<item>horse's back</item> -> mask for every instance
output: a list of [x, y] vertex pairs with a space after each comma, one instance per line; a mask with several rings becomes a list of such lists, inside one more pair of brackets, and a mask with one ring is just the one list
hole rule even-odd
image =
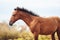
[[45, 34], [46, 35], [54, 33], [57, 29], [58, 27], [58, 22], [57, 18], [53, 17], [51, 18], [41, 18], [39, 19], [40, 23], [40, 34]]

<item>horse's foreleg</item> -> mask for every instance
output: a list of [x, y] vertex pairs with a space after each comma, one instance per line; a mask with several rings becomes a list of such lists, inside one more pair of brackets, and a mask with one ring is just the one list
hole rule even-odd
[[38, 40], [38, 33], [34, 32], [34, 40]]
[[55, 40], [55, 31], [51, 36], [52, 40]]

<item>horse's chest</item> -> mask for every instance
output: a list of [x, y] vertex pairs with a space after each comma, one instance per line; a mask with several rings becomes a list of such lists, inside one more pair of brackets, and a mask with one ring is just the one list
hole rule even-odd
[[34, 26], [30, 27], [32, 33], [37, 32], [39, 33], [40, 31], [40, 23], [38, 21]]

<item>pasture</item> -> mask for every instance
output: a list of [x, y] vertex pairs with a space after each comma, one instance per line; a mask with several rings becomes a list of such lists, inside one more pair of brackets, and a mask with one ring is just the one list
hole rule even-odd
[[[29, 31], [28, 33], [23, 27], [24, 30], [20, 31], [18, 31], [15, 29], [16, 25], [14, 26], [12, 26], [14, 27], [10, 29], [7, 23], [0, 23], [0, 40], [34, 40], [33, 34]], [[49, 35], [39, 35], [39, 36], [38, 40], [51, 40], [51, 36]], [[56, 40], [58, 40], [56, 32], [55, 34]]]

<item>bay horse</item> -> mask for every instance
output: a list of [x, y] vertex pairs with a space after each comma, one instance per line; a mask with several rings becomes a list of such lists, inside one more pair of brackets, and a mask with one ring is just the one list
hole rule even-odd
[[17, 8], [14, 9], [12, 16], [10, 19], [9, 24], [10, 25], [12, 26], [16, 21], [20, 19], [24, 21], [29, 27], [31, 31], [34, 35], [34, 40], [38, 40], [38, 36], [39, 34], [44, 35], [51, 35], [52, 39], [53, 40], [55, 40], [54, 34], [56, 33], [54, 32], [57, 32], [58, 38], [60, 40], [60, 18], [58, 17], [49, 17], [47, 18], [41, 17], [37, 15], [32, 12], [27, 10], [27, 9], [17, 7]]

